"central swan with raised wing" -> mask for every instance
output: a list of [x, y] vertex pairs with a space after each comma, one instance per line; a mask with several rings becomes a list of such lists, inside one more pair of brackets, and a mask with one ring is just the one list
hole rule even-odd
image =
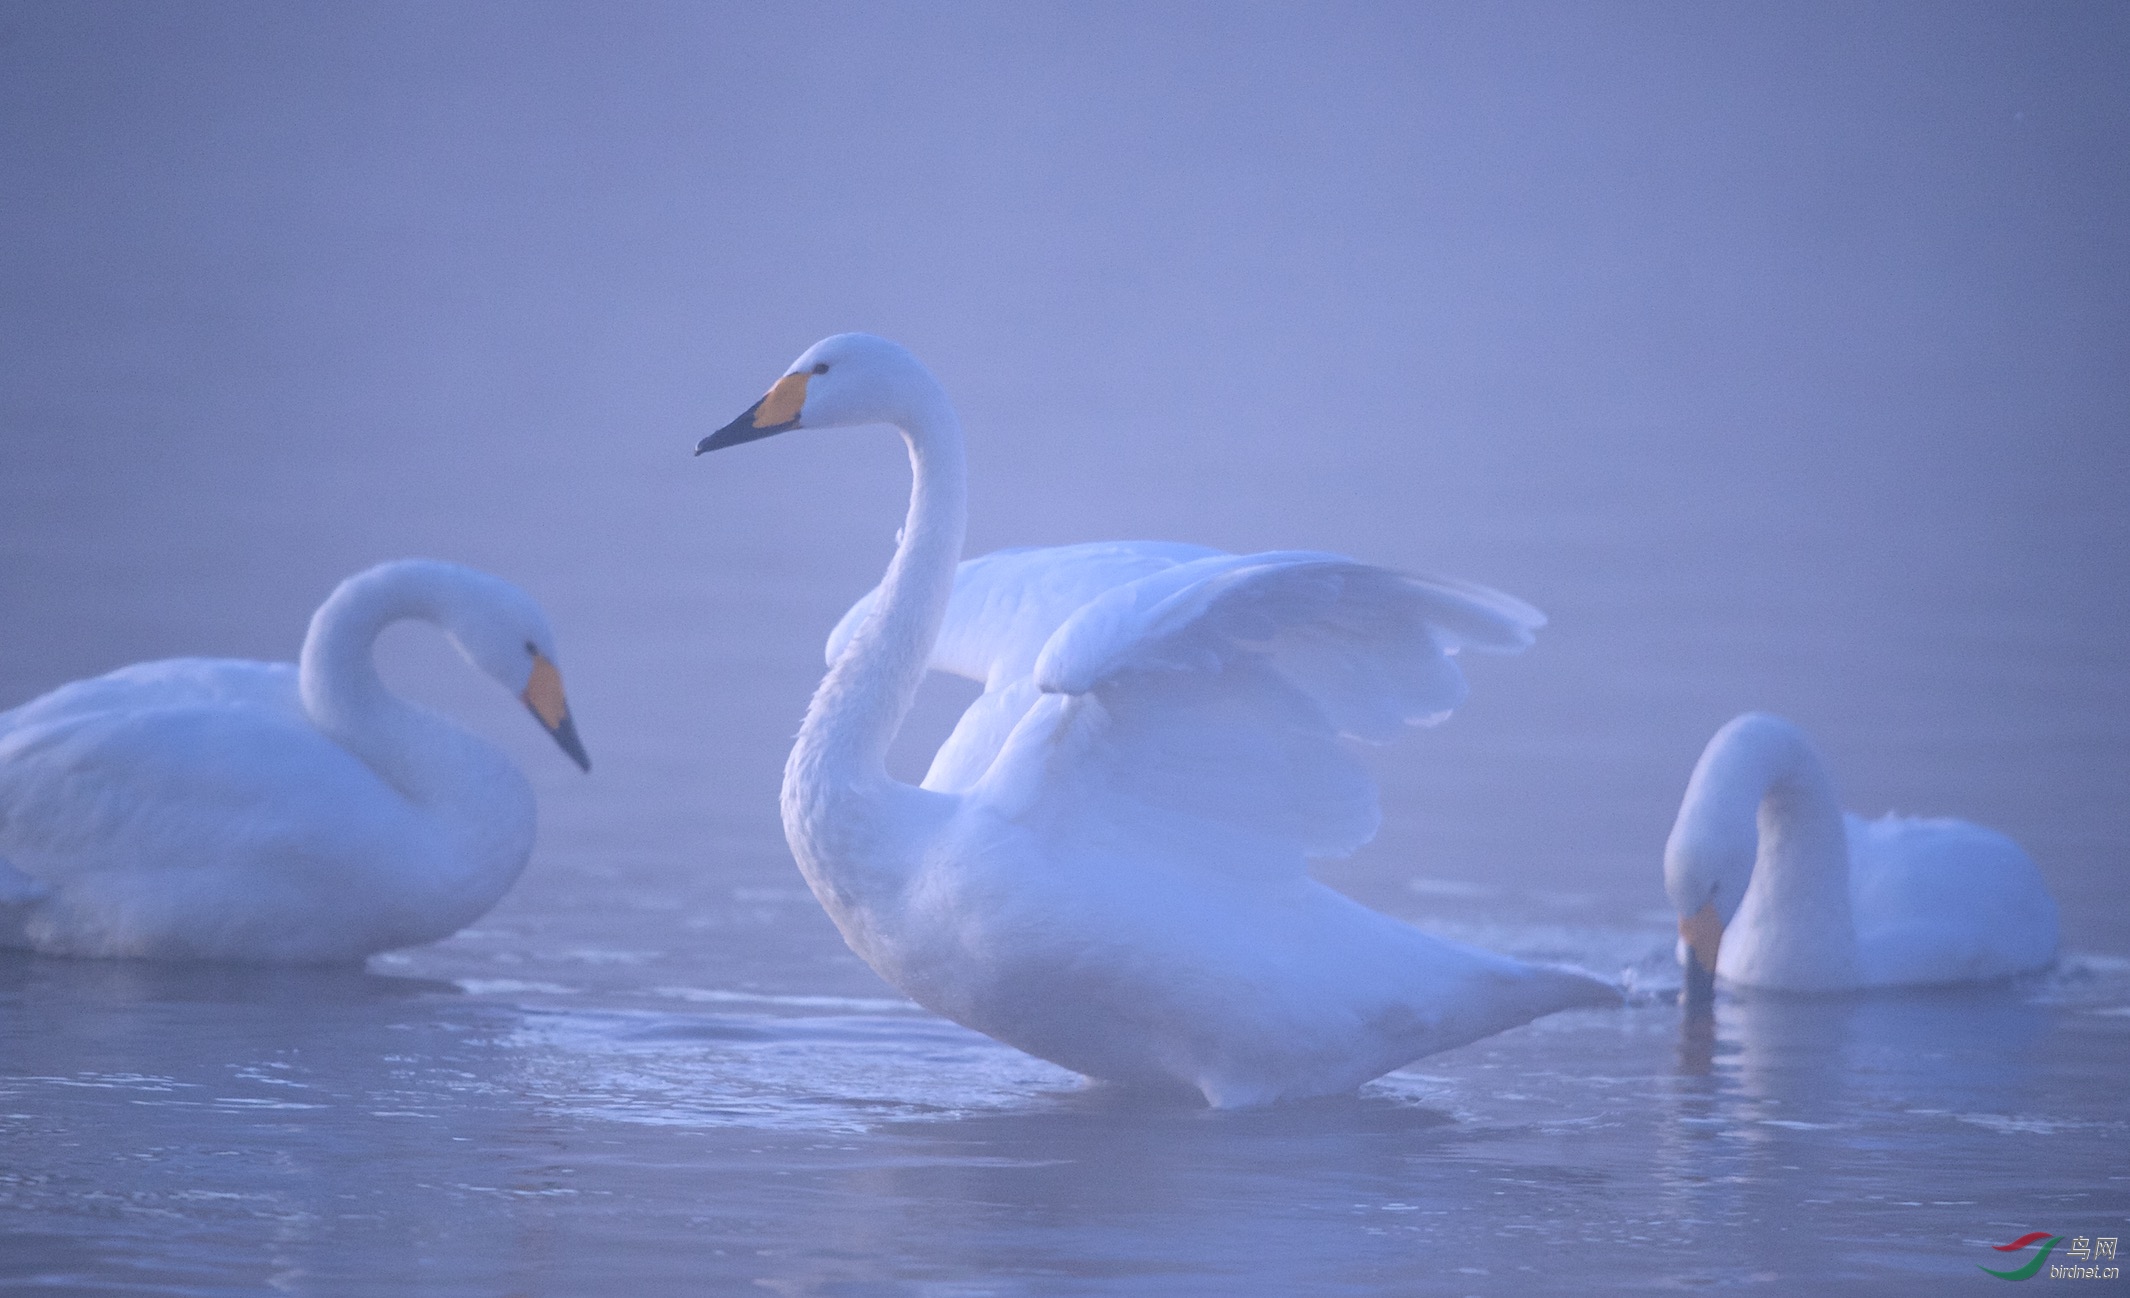
[[[1285, 552], [1237, 556], [1185, 544], [1119, 543], [1002, 552], [959, 564], [967, 511], [962, 430], [940, 385], [903, 347], [865, 334], [841, 334], [810, 347], [752, 408], [698, 445], [699, 454], [799, 428], [892, 424], [907, 441], [915, 482], [905, 527], [883, 582], [845, 617], [829, 641], [830, 669], [811, 702], [785, 771], [785, 832], [802, 873], [855, 952], [924, 1007], [1086, 1076], [1130, 1085], [1195, 1091], [1217, 1108], [1339, 1093], [1410, 1061], [1573, 1006], [1617, 1003], [1611, 987], [1575, 970], [1526, 963], [1433, 937], [1354, 902], [1306, 875], [1306, 858], [1346, 854], [1372, 838], [1378, 819], [1374, 786], [1341, 737], [1378, 741], [1447, 715], [1465, 693], [1454, 653], [1520, 651], [1544, 619], [1521, 601], [1469, 583], [1410, 577], [1330, 554]], [[964, 675], [984, 685], [918, 787], [892, 780], [883, 759], [929, 669]]]

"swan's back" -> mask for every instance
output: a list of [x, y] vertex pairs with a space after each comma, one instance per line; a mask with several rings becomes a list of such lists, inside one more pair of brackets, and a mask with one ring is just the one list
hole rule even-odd
[[43, 881], [58, 882], [73, 874], [128, 867], [137, 862], [159, 869], [210, 865], [231, 827], [216, 822], [265, 784], [279, 785], [300, 771], [300, 787], [346, 793], [343, 782], [315, 769], [317, 734], [300, 707], [295, 669], [291, 665], [207, 659], [178, 659], [132, 665], [98, 677], [69, 683], [0, 715], [0, 851]]
[[1851, 814], [1844, 817], [1850, 856], [1850, 885], [1861, 973], [1866, 985], [1918, 985], [1987, 981], [2045, 968], [2054, 958], [2060, 937], [2057, 908], [2031, 858], [2009, 836], [1958, 819], [1885, 816], [1871, 821]]
[[301, 720], [303, 715], [294, 664], [216, 659], [182, 658], [131, 664], [97, 677], [70, 682], [0, 715], [0, 744], [27, 728], [57, 724], [100, 714], [119, 714], [186, 705], [254, 707]]
[[0, 856], [51, 894], [0, 919], [0, 945], [33, 946], [48, 953], [182, 958], [347, 959], [373, 949], [409, 919], [379, 906], [378, 893], [391, 879], [431, 872], [444, 844], [412, 807], [388, 791], [362, 762], [320, 734], [301, 709], [292, 665], [183, 659], [141, 664], [63, 687], [0, 716]]

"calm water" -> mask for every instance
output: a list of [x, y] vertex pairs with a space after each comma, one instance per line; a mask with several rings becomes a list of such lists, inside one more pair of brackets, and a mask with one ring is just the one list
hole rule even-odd
[[[2130, 26], [2119, 7], [1789, 6], [1773, 11], [1351, 8], [1330, 24], [1295, 9], [671, 7], [0, 6], [0, 705], [129, 661], [185, 653], [292, 658], [311, 607], [348, 571], [406, 553], [469, 561], [523, 583], [551, 612], [594, 773], [586, 777], [422, 627], [386, 635], [387, 677], [504, 744], [540, 788], [543, 838], [519, 888], [471, 931], [353, 972], [255, 971], [0, 958], [0, 1290], [99, 1293], [1445, 1294], [1682, 1288], [1949, 1293], [1999, 1284], [1974, 1269], [2026, 1231], [2120, 1237], [2130, 1219], [2130, 922], [2122, 905], [2130, 827], [2130, 207]], [[1399, 1071], [1349, 1101], [1223, 1115], [1127, 1103], [908, 1006], [849, 954], [795, 877], [776, 822], [775, 785], [829, 626], [886, 562], [907, 482], [888, 434], [802, 434], [697, 462], [686, 453], [818, 335], [850, 327], [895, 335], [935, 365], [972, 432], [974, 549], [1124, 536], [1331, 550], [1500, 585], [1554, 618], [1529, 655], [1475, 663], [1469, 707], [1377, 755], [1385, 831], [1321, 876], [1370, 904], [1454, 936], [1626, 976], [1629, 1009], [1562, 1015]], [[1786, 711], [1817, 734], [1853, 809], [1969, 816], [2025, 842], [2063, 905], [2069, 956], [2056, 974], [2010, 989], [1859, 999], [1730, 998], [1699, 1028], [1676, 1011], [1658, 854], [1685, 777], [1709, 732], [1746, 707]], [[922, 702], [901, 758], [914, 771], [965, 695], [944, 684]]]

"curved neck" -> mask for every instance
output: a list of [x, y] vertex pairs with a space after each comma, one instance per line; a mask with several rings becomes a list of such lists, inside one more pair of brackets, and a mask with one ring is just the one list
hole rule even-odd
[[865, 791], [888, 784], [884, 756], [913, 701], [946, 612], [966, 532], [966, 464], [961, 428], [945, 396], [934, 388], [899, 425], [909, 450], [913, 481], [906, 520], [871, 614], [824, 677], [810, 704], [787, 768], [788, 782], [800, 779], [819, 790]]
[[370, 766], [380, 777], [414, 801], [429, 802], [451, 784], [459, 743], [438, 740], [442, 734], [459, 735], [457, 727], [388, 691], [374, 667], [374, 645], [379, 634], [391, 623], [410, 618], [442, 624], [451, 584], [442, 566], [415, 561], [380, 566], [345, 580], [314, 613], [301, 652], [298, 685], [305, 710], [319, 730]]
[[1853, 949], [1848, 850], [1843, 817], [1827, 766], [1802, 730], [1778, 718], [1753, 713], [1731, 722], [1711, 741], [1691, 779], [1667, 851], [1667, 870], [1682, 872], [1694, 867], [1722, 881], [1721, 893], [1735, 906], [1777, 917], [1787, 945], [1818, 950], [1823, 960], [1830, 943]]

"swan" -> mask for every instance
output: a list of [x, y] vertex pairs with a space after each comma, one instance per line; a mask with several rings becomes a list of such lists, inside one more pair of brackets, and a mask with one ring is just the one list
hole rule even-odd
[[1717, 976], [1733, 984], [1802, 993], [1991, 981], [2046, 968], [2058, 948], [2058, 911], [2034, 863], [2016, 843], [1998, 832], [1959, 820], [1888, 816], [1872, 821], [1841, 812], [1827, 766], [1802, 728], [1778, 716], [1749, 712], [1730, 721], [1709, 741], [1691, 776], [1663, 857], [1667, 892], [1679, 916], [1679, 957], [1687, 974], [1687, 1004], [1707, 1005]]
[[[1218, 1109], [1343, 1093], [1402, 1064], [1572, 1006], [1619, 1003], [1613, 988], [1580, 972], [1526, 963], [1432, 937], [1356, 903], [1305, 875], [1305, 858], [1343, 854], [1372, 838], [1378, 818], [1373, 784], [1338, 739], [1378, 740], [1445, 715], [1464, 695], [1455, 651], [1516, 652], [1544, 619], [1524, 603], [1476, 585], [1408, 577], [1326, 553], [1227, 554], [1191, 545], [1120, 543], [1000, 552], [960, 565], [967, 503], [962, 429], [940, 385], [909, 351], [875, 336], [842, 333], [811, 346], [753, 407], [697, 445], [698, 455], [795, 429], [889, 423], [905, 437], [914, 479], [907, 519], [882, 583], [841, 621], [785, 771], [781, 806], [788, 842], [809, 885], [856, 954], [923, 1007], [1095, 1080], [1194, 1095]], [[890, 779], [883, 758], [928, 668], [984, 683], [919, 787]]]
[[385, 626], [408, 617], [438, 624], [473, 665], [518, 695], [567, 755], [590, 770], [563, 692], [552, 633], [539, 607], [515, 586], [470, 568], [425, 559], [385, 563], [345, 579], [312, 617], [298, 664], [193, 658], [142, 663], [64, 686], [0, 715], [0, 945], [52, 955], [284, 963], [344, 962], [445, 937], [486, 912], [520, 875], [534, 842], [535, 802], [531, 786], [504, 754], [447, 719], [389, 693], [374, 668], [373, 643]]

